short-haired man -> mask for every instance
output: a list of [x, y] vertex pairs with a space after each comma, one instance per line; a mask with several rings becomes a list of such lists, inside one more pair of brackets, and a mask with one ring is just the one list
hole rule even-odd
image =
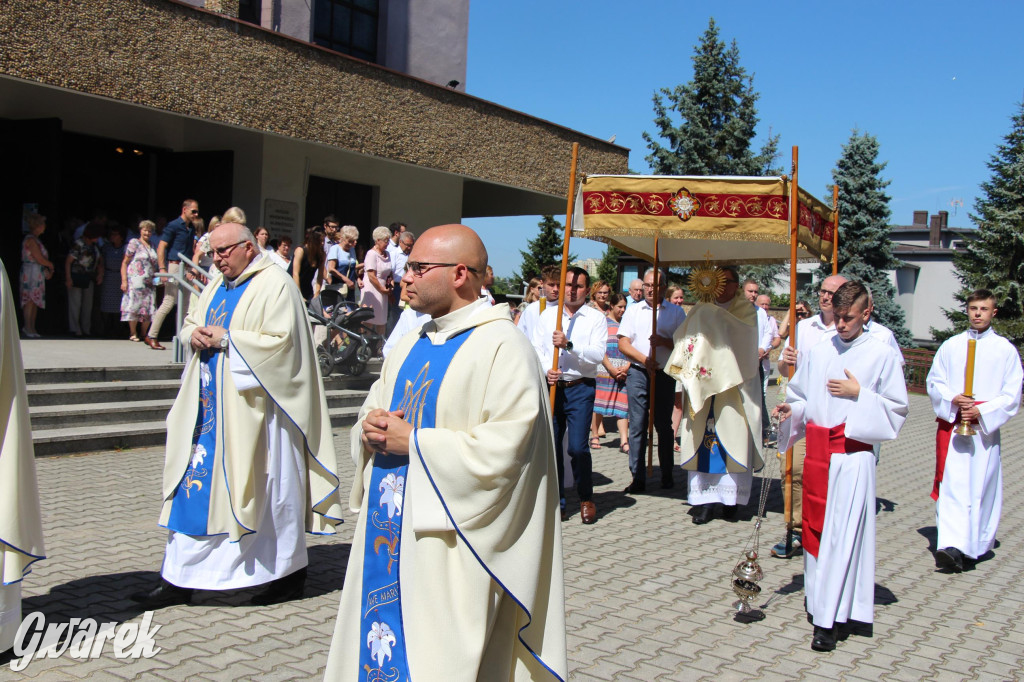
[[852, 620], [873, 623], [875, 551], [875, 444], [896, 438], [907, 416], [908, 401], [900, 354], [862, 329], [871, 315], [868, 290], [858, 282], [846, 282], [830, 297], [837, 334], [813, 347], [801, 361], [787, 388], [787, 401], [775, 408], [781, 422], [780, 445], [784, 450], [806, 434], [807, 451], [804, 466], [803, 536], [806, 607], [814, 627], [811, 648], [816, 651], [831, 651], [836, 647], [838, 625]]
[[352, 429], [352, 452], [357, 464], [349, 506], [359, 513], [326, 670], [326, 680], [401, 679], [568, 680], [565, 644], [562, 553], [553, 442], [544, 375], [529, 340], [514, 332], [506, 303], [492, 307], [478, 297], [488, 252], [470, 227], [446, 225], [427, 229], [414, 244], [404, 279], [412, 308], [431, 317], [418, 334], [405, 334], [385, 361]]
[[766, 438], [770, 425], [769, 415], [765, 401], [765, 394], [770, 364], [768, 357], [771, 350], [774, 337], [767, 309], [757, 305], [760, 285], [754, 280], [749, 278], [743, 282], [744, 297], [756, 306], [758, 337], [758, 345], [757, 349], [759, 364], [759, 374], [762, 385], [761, 396], [762, 414], [762, 442]]
[[643, 280], [639, 279], [633, 279], [628, 288], [627, 305], [627, 309], [640, 302], [644, 299], [643, 284]]
[[542, 290], [544, 297], [528, 305], [520, 316], [517, 326], [532, 343], [533, 331], [540, 314], [549, 306], [557, 306], [560, 286], [561, 266], [552, 264], [541, 267]]
[[[674, 486], [673, 469], [674, 436], [671, 422], [675, 393], [675, 382], [663, 371], [673, 347], [672, 336], [686, 317], [685, 310], [663, 299], [668, 277], [664, 273], [651, 268], [646, 272], [642, 281], [643, 301], [625, 310], [617, 333], [619, 350], [630, 362], [626, 380], [629, 422], [628, 434], [629, 462], [632, 480], [625, 492], [630, 495], [646, 491], [646, 465], [644, 460], [648, 443], [649, 409], [651, 399], [655, 400], [654, 415], [654, 428], [658, 437], [658, 452], [662, 488], [669, 489]], [[657, 330], [652, 329], [654, 305], [658, 306]], [[650, 372], [654, 374], [654, 386], [650, 385]]]
[[[199, 219], [198, 203], [192, 199], [183, 200], [181, 215], [167, 224], [162, 233], [157, 249], [157, 256], [159, 272], [174, 274], [181, 269], [180, 253], [189, 257], [194, 253], [195, 231], [192, 223]], [[145, 341], [153, 350], [165, 350], [158, 340], [159, 333], [163, 322], [176, 305], [178, 286], [176, 278], [164, 279], [164, 294], [160, 306], [153, 315], [152, 321]], [[190, 297], [186, 296], [184, 300], [185, 312], [187, 313]]]
[[[1021, 400], [1022, 372], [1020, 356], [1012, 344], [993, 330], [991, 324], [997, 312], [995, 295], [989, 290], [979, 289], [968, 295], [966, 304], [969, 329], [945, 341], [938, 350], [927, 378], [927, 389], [939, 424], [936, 442], [937, 467], [931, 497], [936, 500], [937, 535], [936, 567], [959, 574], [967, 561], [975, 561], [994, 547], [1001, 511], [1002, 496], [1000, 428], [1017, 413]], [[973, 386], [970, 395], [965, 395], [965, 371], [970, 339], [975, 341]], [[975, 432], [974, 436], [953, 434], [954, 427], [961, 419], [969, 420]]]
[[688, 474], [688, 500], [692, 507], [692, 522], [699, 525], [710, 522], [717, 504], [722, 504], [724, 518], [734, 518], [738, 505], [748, 503], [752, 486], [753, 471], [761, 467], [761, 413], [759, 362], [757, 358], [758, 330], [757, 309], [739, 292], [737, 272], [732, 267], [721, 268], [725, 283], [715, 302], [696, 305], [674, 335], [674, 349], [666, 371], [681, 382], [685, 401], [682, 411], [680, 442], [682, 467]]
[[[564, 481], [563, 436], [568, 433], [567, 450], [580, 503], [581, 519], [585, 525], [596, 522], [597, 510], [593, 502], [592, 461], [589, 438], [596, 388], [596, 372], [605, 355], [608, 335], [607, 318], [598, 310], [586, 304], [590, 281], [587, 270], [574, 266], [567, 269], [561, 331], [556, 330], [558, 306], [551, 306], [542, 313], [534, 329], [532, 343], [546, 372], [548, 384], [556, 386], [553, 414], [556, 457], [562, 517], [566, 516]], [[554, 352], [558, 352], [558, 369], [552, 369]]]
[[269, 584], [251, 603], [265, 605], [302, 597], [308, 560], [303, 531], [330, 535], [341, 520], [341, 505], [329, 412], [303, 302], [290, 276], [262, 254], [249, 228], [237, 223], [221, 223], [209, 235], [214, 265], [219, 272], [194, 301], [178, 337], [195, 352], [183, 375], [181, 387], [167, 418], [167, 442], [160, 525], [169, 531], [159, 587], [131, 597], [150, 609], [189, 602], [194, 589], [225, 590]]

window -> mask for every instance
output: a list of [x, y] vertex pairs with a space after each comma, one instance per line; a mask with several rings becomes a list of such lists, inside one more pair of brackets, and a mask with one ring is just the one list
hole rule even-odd
[[313, 38], [313, 42], [326, 48], [372, 62], [377, 62], [377, 41], [379, 14], [379, 0], [315, 0]]

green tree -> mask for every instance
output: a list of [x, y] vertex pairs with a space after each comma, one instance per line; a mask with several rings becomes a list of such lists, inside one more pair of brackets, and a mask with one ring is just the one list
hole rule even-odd
[[665, 147], [644, 131], [643, 136], [651, 152], [646, 158], [655, 173], [671, 175], [774, 175], [783, 172], [773, 167], [778, 151], [778, 136], [770, 136], [756, 155], [751, 148], [758, 119], [755, 105], [759, 96], [753, 87], [753, 79], [739, 63], [739, 51], [735, 40], [728, 47], [719, 37], [718, 27], [712, 18], [693, 55], [693, 81], [670, 89], [665, 87], [653, 95], [655, 118], [659, 136], [667, 142]]
[[[988, 162], [991, 175], [989, 180], [981, 184], [983, 195], [976, 199], [970, 218], [978, 227], [977, 237], [967, 242], [965, 248], [954, 256], [954, 267], [963, 287], [956, 297], [963, 303], [971, 291], [981, 288], [990, 289], [996, 296], [998, 311], [992, 327], [1008, 339], [1020, 350], [1024, 350], [1024, 292], [1022, 288], [1024, 280], [1024, 102], [1021, 102], [1011, 120], [1011, 129]], [[967, 328], [967, 317], [962, 310], [944, 310], [954, 329], [941, 332], [931, 329], [938, 341]]]
[[[874, 302], [873, 318], [890, 329], [901, 346], [913, 346], [913, 339], [906, 327], [905, 312], [895, 303], [895, 288], [890, 280], [890, 271], [901, 266], [902, 262], [893, 255], [889, 233], [890, 199], [884, 189], [892, 182], [881, 178], [881, 174], [888, 162], [878, 162], [880, 144], [874, 136], [854, 130], [848, 142], [843, 146], [841, 156], [832, 172], [833, 181], [839, 188], [840, 238], [838, 252], [839, 272], [849, 279], [861, 281], [871, 289]], [[815, 272], [812, 285], [801, 292], [800, 298], [816, 301], [818, 288], [825, 277], [831, 275], [831, 265], [823, 264]], [[831, 184], [827, 189], [830, 198], [833, 190]]]
[[[523, 260], [519, 271], [515, 276], [519, 278], [521, 282], [525, 282], [534, 277], [539, 277], [541, 270], [545, 265], [561, 263], [562, 252], [565, 233], [562, 224], [551, 215], [545, 215], [538, 224], [539, 230], [538, 234], [534, 239], [527, 241], [527, 251], [519, 250]], [[569, 254], [569, 262], [575, 260], [577, 256]]]
[[738, 274], [741, 282], [747, 279], [751, 279], [758, 283], [759, 287], [760, 293], [773, 296], [772, 290], [782, 282], [783, 275], [788, 274], [788, 267], [784, 265], [748, 265], [738, 267]]
[[612, 245], [608, 245], [602, 259], [597, 269], [597, 279], [607, 282], [610, 286], [613, 292], [621, 291], [622, 289], [618, 282], [618, 262], [619, 258], [623, 252]]

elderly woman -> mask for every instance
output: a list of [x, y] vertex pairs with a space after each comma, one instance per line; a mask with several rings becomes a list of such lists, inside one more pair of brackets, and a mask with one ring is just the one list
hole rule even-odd
[[38, 214], [31, 214], [27, 220], [29, 230], [22, 242], [20, 284], [20, 299], [24, 317], [23, 335], [27, 338], [40, 338], [36, 328], [37, 311], [45, 307], [45, 282], [53, 276], [54, 265], [48, 258], [48, 253], [40, 238], [46, 228], [46, 218]]
[[393, 287], [392, 271], [393, 265], [386, 246], [390, 240], [390, 231], [387, 227], [379, 226], [373, 232], [374, 247], [367, 252], [364, 262], [362, 305], [369, 307], [374, 311], [374, 316], [368, 322], [378, 333], [384, 334], [388, 311], [388, 300]]
[[155, 344], [147, 334], [154, 307], [155, 293], [154, 277], [158, 269], [157, 254], [151, 243], [155, 223], [146, 219], [139, 223], [140, 237], [129, 242], [120, 266], [120, 288], [123, 293], [121, 301], [121, 320], [129, 323], [131, 341], [144, 340], [152, 348]]
[[351, 225], [345, 225], [340, 230], [339, 242], [332, 246], [328, 255], [328, 269], [332, 284], [342, 284], [345, 288], [345, 299], [352, 302], [356, 301], [355, 294], [358, 286], [358, 258], [356, 252], [356, 246], [359, 236], [358, 229]]
[[101, 284], [103, 279], [102, 258], [97, 243], [102, 233], [102, 228], [91, 222], [79, 239], [75, 241], [65, 261], [66, 286], [68, 291], [68, 319], [71, 333], [78, 337], [90, 335], [94, 284]]

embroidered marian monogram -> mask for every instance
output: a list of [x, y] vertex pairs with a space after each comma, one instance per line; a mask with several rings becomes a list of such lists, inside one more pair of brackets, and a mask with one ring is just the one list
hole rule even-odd
[[[360, 658], [360, 677], [367, 682], [397, 682], [410, 679], [401, 609], [400, 558], [406, 479], [410, 457], [390, 454], [379, 454], [374, 457], [370, 486], [371, 494], [377, 495], [377, 506], [370, 505], [363, 541], [362, 630], [366, 638]], [[449, 339], [443, 345], [433, 346], [425, 336], [415, 344], [399, 371], [390, 411], [402, 410], [406, 421], [416, 429], [434, 427], [437, 396], [440, 384], [454, 356], [472, 331], [468, 330]]]

